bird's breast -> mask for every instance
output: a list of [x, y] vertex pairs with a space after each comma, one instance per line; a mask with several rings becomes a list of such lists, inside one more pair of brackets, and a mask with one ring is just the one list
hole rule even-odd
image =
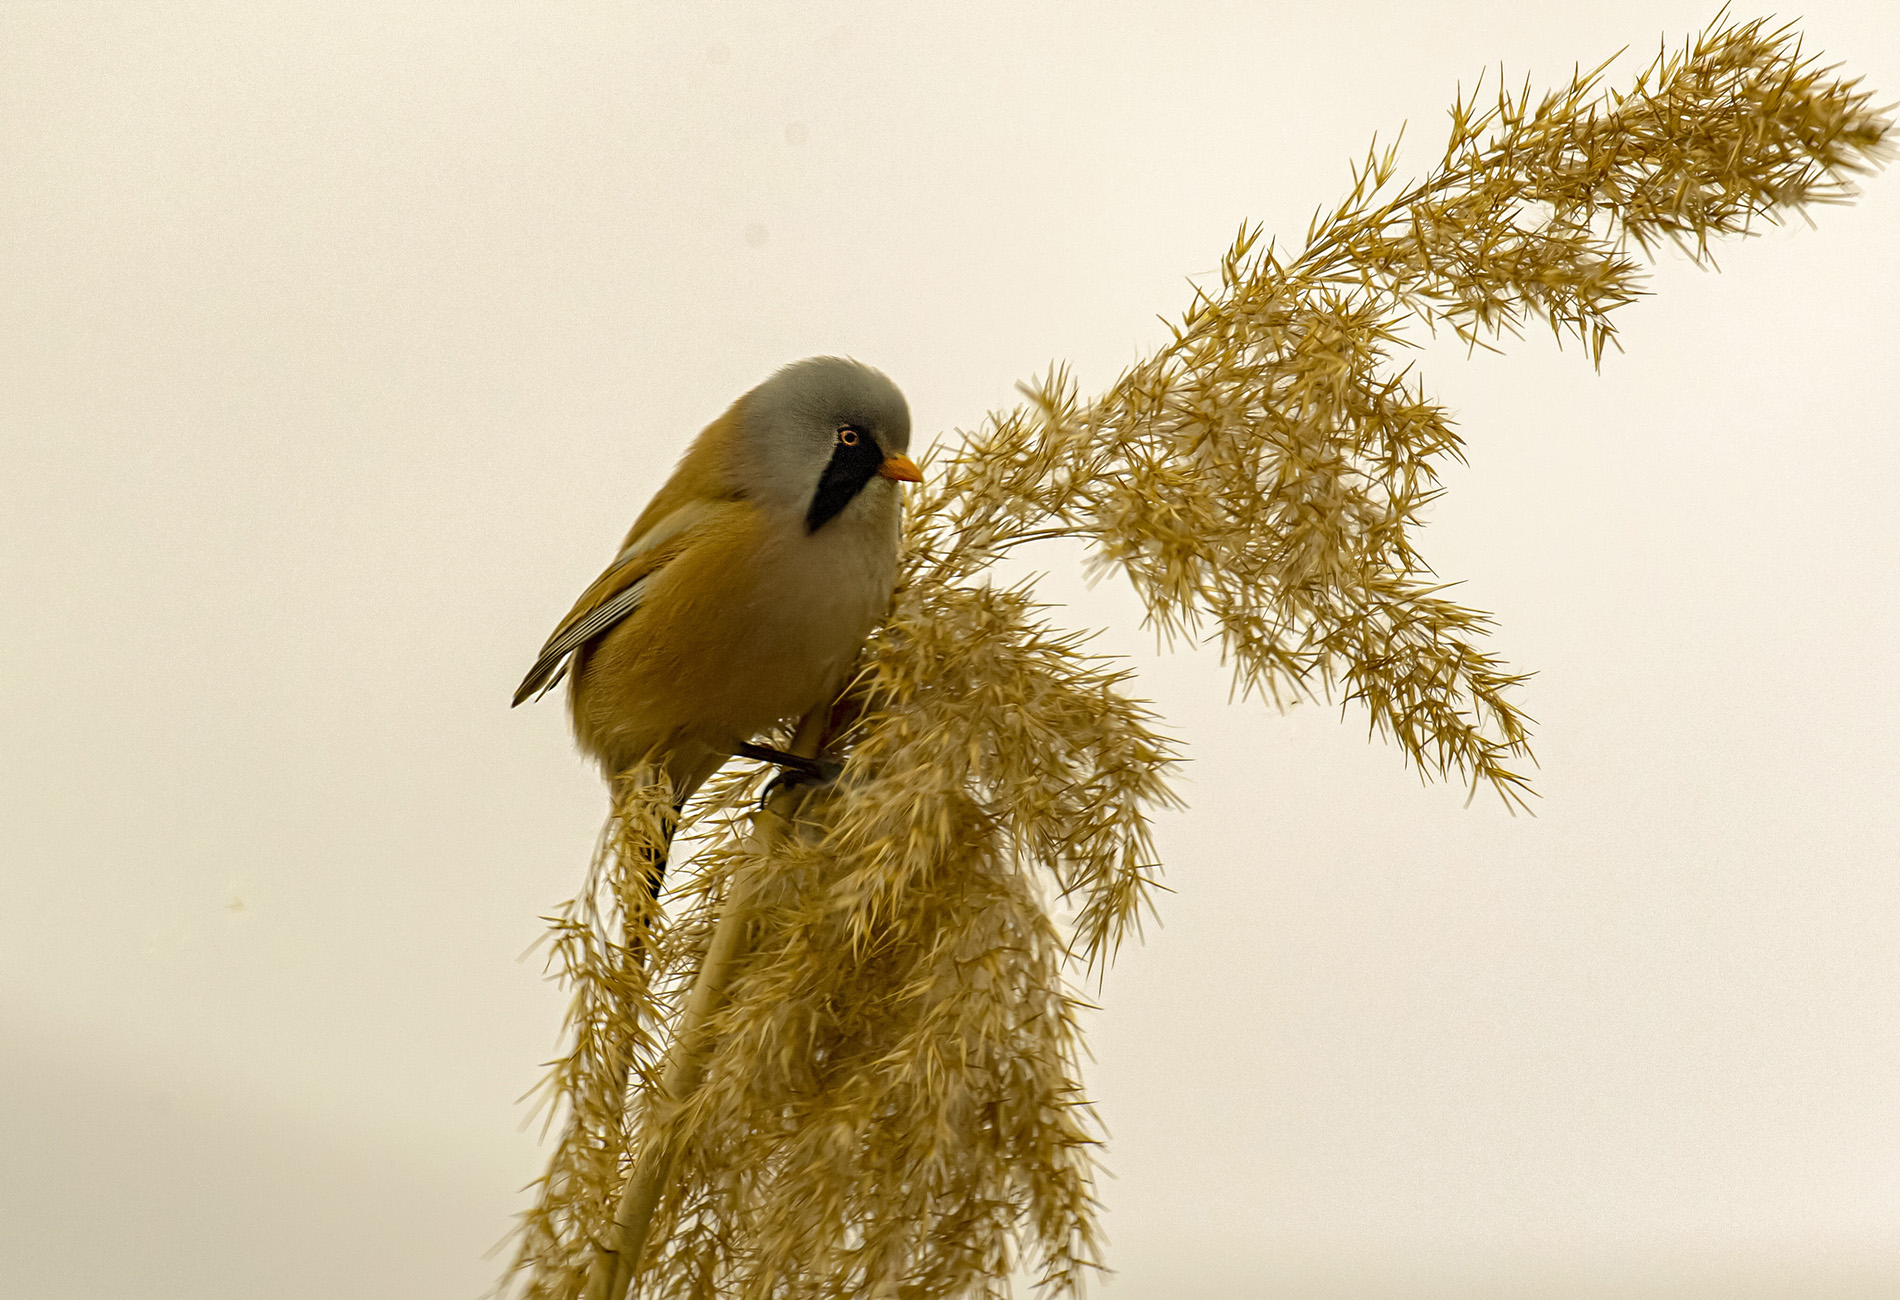
[[840, 687], [867, 634], [888, 609], [897, 572], [898, 515], [895, 486], [878, 482], [824, 527], [808, 532], [797, 518], [781, 520], [748, 508], [720, 522], [655, 576], [650, 594], [635, 614], [600, 640], [577, 671], [572, 702], [581, 744], [614, 771], [653, 751], [684, 745], [725, 752], [783, 720], [800, 717]]
[[761, 550], [761, 563], [743, 606], [741, 638], [747, 645], [738, 669], [756, 675], [763, 690], [782, 678], [786, 698], [798, 697], [784, 712], [802, 712], [818, 702], [815, 696], [847, 669], [869, 631], [888, 609], [896, 574], [896, 520], [875, 509], [860, 510], [852, 508], [813, 533], [800, 526], [780, 529]]

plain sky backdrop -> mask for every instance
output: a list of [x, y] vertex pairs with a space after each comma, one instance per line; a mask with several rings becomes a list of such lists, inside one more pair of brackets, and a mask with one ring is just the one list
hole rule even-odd
[[[1245, 218], [1294, 241], [1371, 139], [1408, 121], [1406, 171], [1431, 159], [1453, 94], [1486, 67], [1545, 86], [1630, 45], [1612, 80], [1713, 17], [1715, 0], [1277, 4], [196, 4], [0, 3], [0, 1069], [0, 1292], [11, 1298], [475, 1300], [545, 1152], [515, 1103], [555, 1048], [563, 1000], [520, 955], [582, 874], [604, 803], [555, 706], [506, 708], [523, 668], [695, 431], [779, 363], [826, 351], [870, 360], [907, 390], [922, 446], [1015, 401], [1013, 384], [1065, 360], [1092, 391], [1157, 341]], [[1426, 556], [1498, 625], [1539, 730], [1536, 816], [1421, 781], [1348, 710], [1232, 705], [1211, 655], [1156, 654], [1124, 589], [1083, 586], [1071, 554], [1034, 556], [1063, 623], [1105, 627], [1184, 744], [1186, 812], [1163, 819], [1164, 919], [1101, 990], [1087, 1078], [1108, 1129], [1109, 1300], [1840, 1300], [1900, 1295], [1900, 695], [1898, 682], [1900, 174], [1885, 174], [1861, 202], [1720, 250], [1721, 275], [1666, 255], [1601, 371], [1542, 337], [1477, 361], [1437, 344], [1417, 360], [1470, 442], [1424, 537]], [[1900, 99], [1900, 5], [1817, 0], [1798, 19], [1812, 47]]]

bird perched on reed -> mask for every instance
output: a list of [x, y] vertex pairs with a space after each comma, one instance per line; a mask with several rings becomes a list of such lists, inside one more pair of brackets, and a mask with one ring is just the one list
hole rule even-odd
[[867, 634], [888, 609], [895, 583], [902, 483], [922, 478], [907, 452], [911, 422], [903, 395], [883, 373], [853, 360], [820, 356], [787, 365], [740, 398], [696, 438], [669, 479], [637, 519], [617, 554], [555, 629], [514, 696], [516, 706], [570, 677], [570, 713], [578, 742], [610, 779], [642, 762], [657, 763], [673, 787], [677, 807], [730, 757], [742, 753], [810, 773], [810, 762], [751, 742], [771, 727], [830, 704]]

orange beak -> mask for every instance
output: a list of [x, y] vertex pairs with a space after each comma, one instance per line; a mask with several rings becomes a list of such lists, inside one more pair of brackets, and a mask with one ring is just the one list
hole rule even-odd
[[880, 476], [890, 480], [908, 482], [922, 482], [922, 474], [918, 467], [907, 455], [897, 455], [886, 458], [880, 465], [877, 472]]

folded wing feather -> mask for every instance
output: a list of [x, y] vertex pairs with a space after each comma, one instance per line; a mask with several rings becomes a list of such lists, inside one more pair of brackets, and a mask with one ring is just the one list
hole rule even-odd
[[629, 616], [639, 607], [649, 588], [649, 580], [684, 549], [690, 538], [690, 528], [677, 529], [656, 546], [651, 538], [643, 536], [638, 544], [630, 544], [587, 589], [551, 635], [513, 697], [514, 706], [545, 694], [563, 679], [575, 652]]

